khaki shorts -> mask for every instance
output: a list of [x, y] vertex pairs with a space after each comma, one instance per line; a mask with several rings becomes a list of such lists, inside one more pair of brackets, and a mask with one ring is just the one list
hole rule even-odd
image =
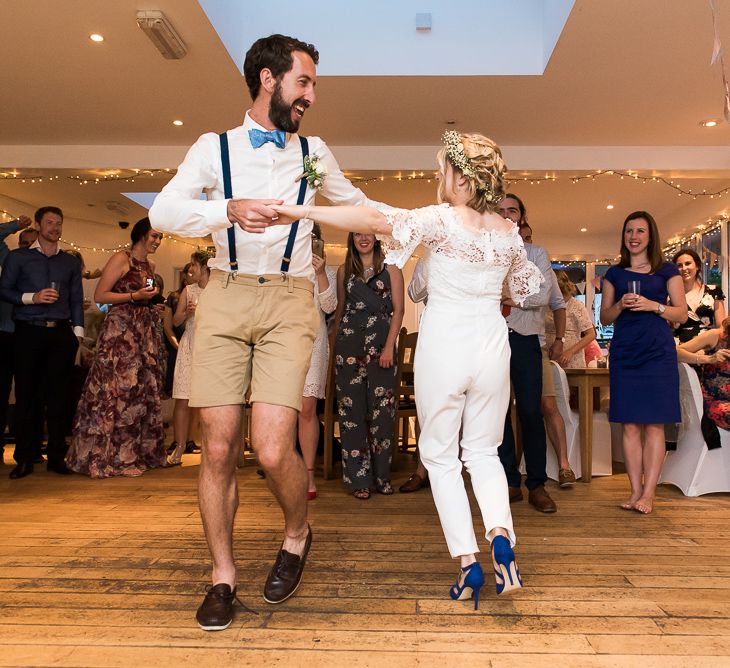
[[310, 363], [313, 343], [319, 330], [320, 320], [313, 301], [313, 283], [307, 279], [276, 274], [258, 276], [239, 274], [234, 278], [232, 274], [213, 269], [207, 287], [200, 296], [196, 311], [191, 386], [189, 403], [192, 408], [242, 404], [250, 382], [251, 386], [251, 401], [291, 407], [300, 411], [304, 383]]
[[552, 372], [552, 366], [550, 363], [549, 356], [545, 348], [542, 348], [542, 367], [543, 377], [542, 396], [556, 396], [556, 392]]

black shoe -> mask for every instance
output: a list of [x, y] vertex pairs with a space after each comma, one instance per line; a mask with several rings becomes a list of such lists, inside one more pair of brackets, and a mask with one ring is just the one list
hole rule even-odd
[[30, 474], [33, 473], [34, 467], [32, 462], [21, 462], [16, 465], [12, 470], [9, 475], [10, 479], [19, 479], [25, 477]]
[[236, 600], [236, 588], [231, 589], [230, 585], [223, 583], [208, 587], [205, 599], [198, 609], [196, 615], [196, 619], [201, 629], [208, 631], [218, 631], [227, 629], [232, 622], [234, 616], [233, 605]]
[[272, 604], [282, 603], [294, 594], [301, 581], [305, 564], [312, 540], [312, 531], [308, 524], [308, 532], [302, 555], [293, 554], [281, 548], [277, 556], [275, 563], [268, 576], [265, 584], [263, 596], [265, 601]]
[[74, 472], [68, 468], [64, 462], [59, 462], [53, 463], [49, 461], [47, 465], [47, 472], [54, 472], [61, 475], [70, 475]]
[[192, 440], [186, 441], [185, 454], [197, 454], [201, 453], [201, 448]]
[[41, 464], [46, 463], [46, 459], [41, 455], [39, 455], [35, 457], [33, 461], [34, 464]]

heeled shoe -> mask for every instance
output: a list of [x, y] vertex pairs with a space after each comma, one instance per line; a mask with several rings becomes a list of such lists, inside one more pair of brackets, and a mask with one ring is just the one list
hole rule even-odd
[[[307, 494], [307, 499], [310, 501], [314, 500], [317, 496], [317, 492], [316, 487], [313, 489], [308, 489]], [[314, 472], [314, 468], [308, 468], [307, 471], [310, 472]]]
[[479, 592], [485, 581], [484, 575], [481, 566], [477, 561], [460, 569], [465, 575], [463, 584], [460, 587], [458, 576], [455, 584], [450, 590], [450, 595], [453, 600], [467, 600], [473, 596], [474, 602], [474, 609], [478, 610], [478, 602]]
[[181, 465], [182, 461], [182, 457], [185, 452], [186, 448], [186, 444], [180, 443], [176, 447], [170, 455], [168, 456], [167, 461], [168, 466], [176, 466]]
[[518, 589], [523, 586], [519, 569], [516, 563], [516, 558], [509, 541], [505, 536], [499, 535], [492, 540], [492, 553], [493, 567], [496, 579], [496, 591], [498, 595]]

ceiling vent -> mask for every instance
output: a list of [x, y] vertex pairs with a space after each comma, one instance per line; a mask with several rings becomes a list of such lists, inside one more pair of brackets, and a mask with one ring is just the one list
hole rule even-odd
[[186, 55], [187, 49], [184, 43], [169, 21], [161, 11], [154, 10], [138, 11], [136, 20], [138, 25], [166, 59], [181, 59]]

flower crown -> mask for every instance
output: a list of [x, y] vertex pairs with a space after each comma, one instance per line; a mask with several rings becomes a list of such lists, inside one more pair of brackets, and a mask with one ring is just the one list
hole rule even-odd
[[[454, 130], [446, 130], [442, 137], [445, 146], [447, 155], [452, 164], [457, 168], [467, 177], [472, 179], [476, 179], [476, 172], [474, 169], [470, 158], [466, 156], [462, 142], [460, 133]], [[476, 191], [485, 193], [485, 199], [492, 203], [500, 201], [501, 197], [494, 193], [490, 187], [486, 185], [477, 184]]]

